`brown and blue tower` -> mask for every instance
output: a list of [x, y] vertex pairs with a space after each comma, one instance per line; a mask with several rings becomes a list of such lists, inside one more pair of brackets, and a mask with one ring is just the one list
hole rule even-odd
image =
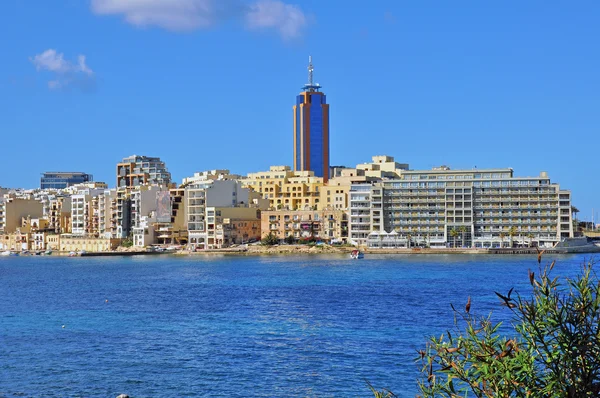
[[294, 171], [313, 171], [315, 176], [323, 177], [324, 181], [328, 181], [329, 175], [329, 106], [326, 101], [326, 95], [320, 91], [321, 87], [318, 83], [313, 83], [313, 72], [312, 57], [309, 57], [308, 76], [308, 83], [304, 85], [303, 90], [296, 98], [296, 103], [293, 107], [294, 115]]

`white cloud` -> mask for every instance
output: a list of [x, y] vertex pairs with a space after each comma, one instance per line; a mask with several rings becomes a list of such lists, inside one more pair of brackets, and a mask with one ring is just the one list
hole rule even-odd
[[77, 62], [66, 61], [63, 53], [59, 53], [54, 49], [49, 49], [30, 58], [30, 60], [34, 65], [38, 71], [46, 70], [53, 74], [53, 79], [48, 82], [48, 87], [53, 90], [63, 88], [74, 83], [79, 83], [83, 86], [90, 86], [86, 80], [93, 79], [94, 73], [90, 67], [86, 63], [86, 57], [83, 55], [77, 55]]
[[249, 29], [275, 29], [286, 39], [300, 36], [302, 30], [307, 23], [307, 18], [298, 6], [288, 4], [279, 0], [259, 0], [249, 4], [242, 0], [91, 0], [91, 8], [94, 13], [100, 15], [122, 15], [128, 23], [139, 27], [154, 26], [173, 31], [189, 31], [209, 27], [230, 19], [241, 18]]
[[273, 28], [279, 31], [283, 38], [293, 38], [298, 37], [306, 24], [307, 20], [304, 14], [298, 6], [287, 4], [277, 0], [261, 0], [251, 6], [249, 11], [246, 16], [247, 23], [250, 28]]
[[127, 22], [137, 26], [150, 26], [155, 25], [170, 30], [181, 31], [192, 30], [201, 27], [206, 27], [212, 25], [214, 8], [213, 0], [92, 0], [91, 6], [94, 13], [101, 15], [124, 15]]

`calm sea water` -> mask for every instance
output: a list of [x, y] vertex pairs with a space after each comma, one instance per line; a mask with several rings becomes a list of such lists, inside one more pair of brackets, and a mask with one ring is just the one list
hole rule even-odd
[[[449, 303], [463, 307], [469, 295], [473, 298], [472, 311], [485, 314], [494, 309], [497, 319], [506, 316], [493, 292], [515, 288], [526, 295], [528, 290], [527, 268], [537, 269], [536, 256], [446, 256], [442, 255], [390, 256], [369, 255], [359, 262], [342, 256], [302, 257], [182, 257], [152, 256], [117, 258], [0, 257], [0, 397], [115, 397], [122, 392], [134, 397], [214, 396], [218, 397], [371, 397], [365, 379], [377, 386], [390, 388], [401, 397], [414, 397], [419, 368], [414, 359], [429, 335], [439, 335], [453, 324]], [[556, 271], [561, 274], [576, 274], [585, 256], [560, 256]]]

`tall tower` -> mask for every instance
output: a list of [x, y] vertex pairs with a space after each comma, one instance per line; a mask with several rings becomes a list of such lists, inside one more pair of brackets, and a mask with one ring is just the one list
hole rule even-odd
[[293, 145], [294, 151], [294, 171], [313, 171], [316, 176], [323, 177], [325, 183], [329, 177], [329, 106], [326, 102], [326, 97], [324, 93], [319, 91], [321, 87], [318, 83], [313, 83], [313, 72], [312, 57], [309, 56], [308, 75], [308, 83], [303, 86], [303, 90], [296, 98], [296, 103], [293, 107], [294, 115], [294, 141]]

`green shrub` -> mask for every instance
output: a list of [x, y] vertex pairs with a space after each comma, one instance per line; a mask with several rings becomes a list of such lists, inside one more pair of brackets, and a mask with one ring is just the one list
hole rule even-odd
[[[432, 337], [424, 350], [420, 351], [418, 360], [422, 365], [422, 372], [418, 384], [423, 397], [549, 397], [563, 398], [600, 397], [600, 281], [591, 261], [583, 265], [580, 273], [574, 278], [560, 278], [551, 276], [554, 264], [539, 267], [538, 277], [530, 269], [529, 280], [532, 287], [532, 297], [524, 298], [511, 289], [504, 294], [496, 293], [503, 307], [513, 315], [512, 329], [508, 336], [499, 332], [502, 323], [493, 323], [489, 316], [478, 316], [470, 312], [471, 302], [470, 296], [463, 310], [452, 307], [455, 316], [454, 328], [439, 337]], [[388, 392], [371, 389], [380, 394]]]

